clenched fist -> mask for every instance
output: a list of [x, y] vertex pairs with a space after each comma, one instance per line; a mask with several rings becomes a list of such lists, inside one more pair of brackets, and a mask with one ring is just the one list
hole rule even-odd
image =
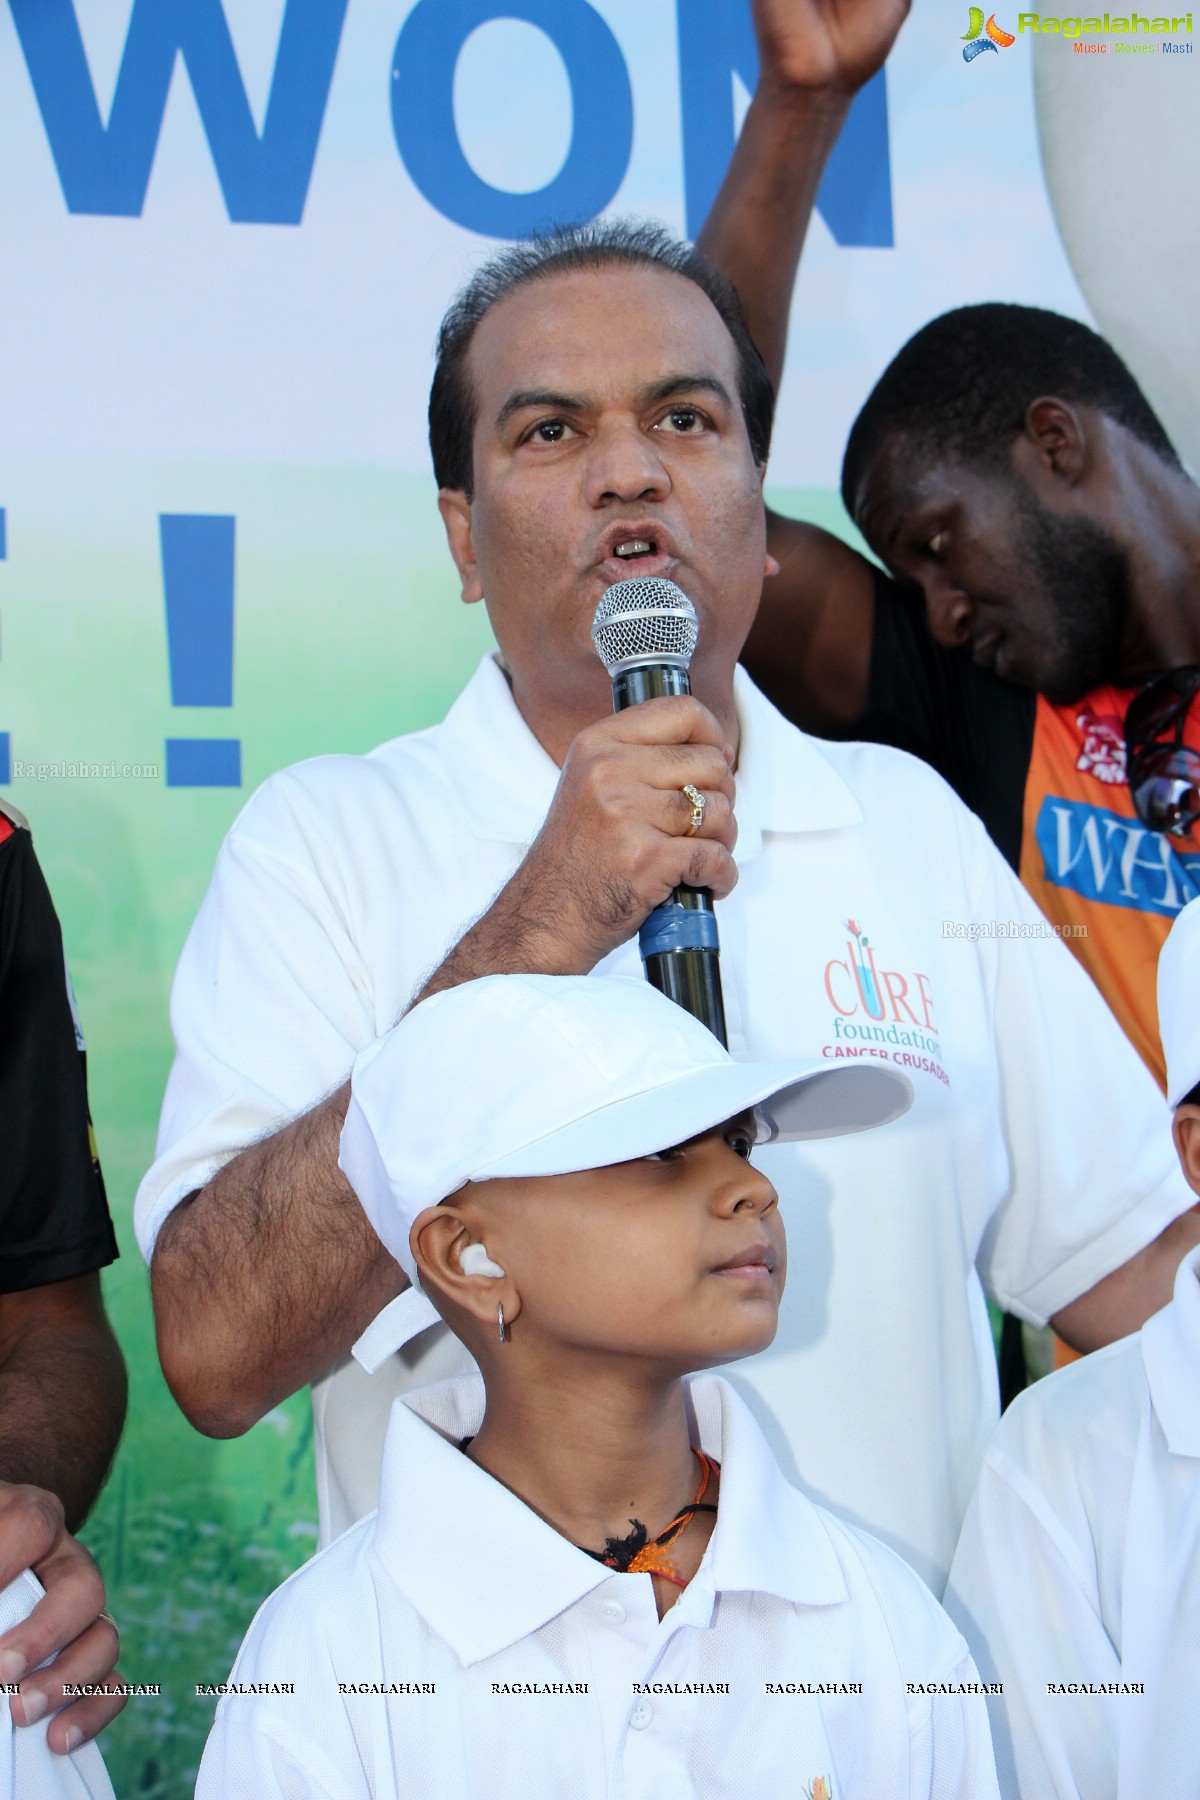
[[762, 74], [788, 87], [809, 89], [824, 88], [852, 95], [882, 66], [909, 11], [909, 0], [751, 0]]

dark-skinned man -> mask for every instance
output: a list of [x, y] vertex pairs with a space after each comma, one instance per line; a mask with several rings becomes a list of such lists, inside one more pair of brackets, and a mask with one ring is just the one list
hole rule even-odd
[[[112, 1796], [99, 1756], [86, 1742], [125, 1705], [113, 1669], [119, 1643], [99, 1571], [89, 1553], [73, 1537], [96, 1498], [119, 1438], [126, 1407], [126, 1371], [101, 1298], [99, 1269], [115, 1260], [116, 1247], [88, 1118], [84, 1060], [55, 912], [22, 815], [0, 805], [0, 1112], [5, 1140], [0, 1165], [0, 1678], [9, 1697], [0, 1702], [0, 1786], [17, 1796]], [[101, 1690], [71, 1698], [73, 1686]]]
[[[1125, 712], [1141, 683], [1200, 660], [1200, 497], [1148, 403], [1112, 348], [1080, 323], [1032, 307], [965, 307], [929, 324], [900, 352], [867, 401], [849, 439], [842, 482], [845, 504], [890, 577], [829, 532], [772, 514], [768, 541], [781, 572], [769, 581], [743, 659], [761, 688], [803, 729], [894, 744], [930, 761], [983, 820], [997, 845], [1089, 972], [1161, 1087], [1164, 1078], [1155, 1004], [1157, 953], [1200, 872], [1193, 842], [1163, 834], [1161, 798], [1187, 801], [1196, 776], [1178, 782], [1174, 796], [1143, 788], [1141, 817], [1126, 781]], [[815, 191], [813, 169], [797, 167], [786, 126], [767, 113], [764, 130], [743, 138], [699, 244], [733, 278], [774, 381], [782, 375], [791, 290]], [[1142, 707], [1143, 721], [1169, 743], [1187, 733], [1187, 692], [1169, 679]], [[779, 29], [789, 7], [757, 12], [760, 36]], [[798, 40], [810, 30], [799, 7], [793, 18]], [[769, 194], [769, 232], [758, 223]]]

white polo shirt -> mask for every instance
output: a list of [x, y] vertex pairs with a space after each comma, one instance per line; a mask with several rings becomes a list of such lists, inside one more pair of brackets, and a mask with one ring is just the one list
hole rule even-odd
[[[1193, 1202], [1172, 1155], [1161, 1096], [1069, 950], [1043, 933], [1045, 924], [974, 818], [924, 764], [879, 746], [819, 744], [788, 725], [739, 670], [738, 886], [717, 908], [730, 1047], [734, 1055], [885, 1058], [912, 1078], [916, 1104], [901, 1122], [860, 1136], [763, 1149], [756, 1158], [780, 1190], [791, 1247], [788, 1285], [775, 1344], [734, 1374], [789, 1477], [898, 1548], [939, 1592], [999, 1404], [983, 1286], [1008, 1308], [1039, 1322], [1125, 1261]], [[232, 1155], [343, 1082], [357, 1052], [391, 1027], [421, 983], [513, 872], [543, 822], [559, 773], [520, 717], [496, 662], [487, 657], [442, 724], [359, 756], [327, 756], [275, 774], [250, 801], [229, 834], [178, 969], [171, 1008], [178, 1049], [165, 1100], [157, 1160], [139, 1190], [135, 1222], [147, 1256], [164, 1215]], [[314, 1389], [318, 1489], [325, 1542], [375, 1505], [382, 1438], [395, 1394], [467, 1367], [466, 1352], [438, 1326], [370, 1377], [349, 1361]], [[598, 965], [605, 974], [641, 974], [635, 940]]]
[[[99, 1749], [90, 1741], [68, 1756], [56, 1755], [49, 1747], [46, 1736], [54, 1714], [28, 1726], [13, 1724], [8, 1695], [0, 1695], [0, 1800], [115, 1800]], [[0, 1592], [0, 1635], [27, 1618], [45, 1590], [28, 1569]]]
[[1040, 1382], [1009, 1409], [988, 1448], [953, 1566], [947, 1600], [988, 1679], [1003, 1681], [1004, 1697], [988, 1699], [1004, 1792], [1034, 1800], [1143, 1800], [1200, 1795], [1200, 1253], [1197, 1249], [1180, 1266], [1173, 1300], [1138, 1333]]
[[230, 1684], [293, 1690], [222, 1697], [201, 1768], [196, 1800], [260, 1800], [301, 1793], [323, 1800], [493, 1797], [497, 1800], [703, 1800], [703, 1796], [810, 1794], [821, 1779], [831, 1800], [906, 1800], [910, 1796], [996, 1800], [985, 1704], [965, 1644], [914, 1573], [882, 1546], [821, 1511], [785, 1482], [754, 1420], [725, 1381], [705, 1376], [689, 1383], [694, 1439], [723, 1465], [717, 1523], [697, 1574], [660, 1622], [649, 1575], [614, 1574], [571, 1544], [457, 1448], [483, 1419], [483, 1382], [470, 1376], [427, 1390], [396, 1406], [386, 1440], [380, 1509], [291, 1578], [260, 1609], [237, 1660]]

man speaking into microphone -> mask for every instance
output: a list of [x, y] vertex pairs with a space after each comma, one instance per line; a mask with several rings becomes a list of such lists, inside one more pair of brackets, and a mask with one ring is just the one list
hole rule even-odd
[[[791, 1474], [794, 1448], [818, 1497], [884, 1536], [939, 1590], [998, 1402], [983, 1291], [1086, 1348], [1131, 1331], [1170, 1296], [1175, 1267], [1197, 1232], [1161, 1126], [1159, 1095], [1084, 974], [1052, 937], [975, 820], [930, 770], [873, 746], [818, 744], [787, 725], [736, 667], [768, 565], [762, 492], [774, 396], [730, 288], [696, 253], [652, 228], [601, 226], [504, 251], [478, 272], [444, 320], [430, 407], [431, 442], [447, 536], [467, 604], [486, 603], [497, 643], [441, 725], [359, 757], [321, 757], [270, 779], [234, 824], [181, 962], [172, 1003], [178, 1043], [155, 1164], [138, 1194], [138, 1234], [151, 1263], [160, 1351], [173, 1392], [201, 1430], [234, 1435], [303, 1383], [314, 1383], [319, 1493], [327, 1537], [374, 1505], [382, 1430], [395, 1393], [457, 1370], [463, 1353], [412, 1290], [402, 1303], [426, 1329], [370, 1378], [346, 1359], [352, 1344], [403, 1285], [337, 1166], [352, 1066], [420, 994], [493, 972], [642, 974], [635, 937], [648, 914], [682, 882], [714, 895], [731, 1054], [856, 1059], [905, 1073], [916, 1095], [911, 1113], [888, 1133], [768, 1147], [760, 1154], [788, 1218], [792, 1273], [775, 1343], [734, 1377]], [[639, 574], [674, 581], [696, 610], [691, 692], [612, 711], [610, 682], [589, 638], [598, 604], [613, 583]]]

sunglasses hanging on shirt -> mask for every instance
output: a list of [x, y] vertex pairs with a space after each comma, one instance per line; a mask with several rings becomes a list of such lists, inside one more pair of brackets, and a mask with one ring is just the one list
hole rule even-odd
[[1150, 829], [1177, 837], [1186, 836], [1200, 816], [1200, 752], [1182, 741], [1193, 699], [1200, 690], [1200, 665], [1186, 665], [1154, 678], [1138, 691], [1128, 706], [1125, 720], [1126, 780], [1137, 815]]

